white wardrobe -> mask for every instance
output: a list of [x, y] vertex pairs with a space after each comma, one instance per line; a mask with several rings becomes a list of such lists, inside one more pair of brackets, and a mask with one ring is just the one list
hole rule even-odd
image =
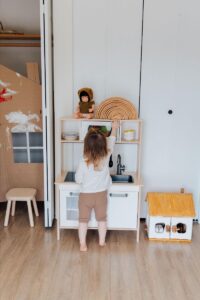
[[141, 117], [144, 121], [143, 140], [142, 170], [144, 183], [143, 199], [147, 191], [179, 191], [181, 187], [185, 187], [185, 191], [193, 193], [196, 206], [197, 218], [199, 213], [200, 185], [200, 120], [199, 116], [200, 106], [200, 19], [200, 2], [197, 0], [146, 0], [144, 7], [144, 25], [143, 46], [142, 69], [141, 96]]
[[200, 4], [199, 0], [62, 0], [58, 1], [53, 0], [54, 66], [55, 128], [55, 172], [57, 176], [60, 164], [59, 131], [59, 118], [72, 113], [78, 101], [76, 92], [80, 87], [87, 86], [92, 87], [94, 91], [96, 104], [110, 96], [120, 96], [130, 99], [140, 111], [140, 118], [144, 119], [143, 140], [142, 166], [143, 184], [144, 182], [141, 217], [146, 217], [145, 198], [147, 191], [178, 191], [183, 186], [186, 191], [194, 193], [197, 214], [199, 207], [200, 183], [200, 122], [198, 116], [200, 109], [200, 89], [198, 85], [200, 76], [200, 19], [198, 15]]

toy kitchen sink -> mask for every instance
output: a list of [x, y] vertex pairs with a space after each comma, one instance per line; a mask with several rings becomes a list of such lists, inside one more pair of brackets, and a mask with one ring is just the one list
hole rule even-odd
[[[112, 182], [115, 183], [133, 183], [134, 181], [133, 176], [131, 175], [111, 175]], [[64, 182], [75, 182], [75, 172], [71, 171], [67, 172], [67, 173], [65, 177]]]

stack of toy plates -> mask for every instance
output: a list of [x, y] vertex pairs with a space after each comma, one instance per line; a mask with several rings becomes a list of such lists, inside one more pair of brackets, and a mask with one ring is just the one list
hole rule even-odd
[[96, 111], [95, 118], [100, 119], [109, 119], [113, 120], [115, 119], [120, 120], [137, 119], [137, 112], [135, 106], [129, 101], [123, 98], [119, 97], [112, 97], [105, 100], [98, 106]]
[[72, 131], [68, 132], [63, 132], [62, 134], [62, 138], [67, 141], [71, 141], [78, 140], [79, 138], [79, 133], [77, 132]]

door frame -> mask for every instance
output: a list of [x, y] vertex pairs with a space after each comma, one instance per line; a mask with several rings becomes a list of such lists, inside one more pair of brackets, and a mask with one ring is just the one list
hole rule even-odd
[[52, 0], [40, 0], [40, 21], [41, 43], [41, 61], [42, 83], [42, 100], [43, 122], [43, 139], [44, 171], [44, 216], [45, 214], [44, 223], [45, 227], [52, 227], [54, 218], [54, 163], [54, 106], [53, 71], [53, 62], [52, 29]]

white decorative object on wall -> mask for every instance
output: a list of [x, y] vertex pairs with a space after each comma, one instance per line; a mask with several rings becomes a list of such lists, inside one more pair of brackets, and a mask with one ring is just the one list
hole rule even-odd
[[10, 123], [13, 123], [17, 124], [17, 125], [11, 128], [11, 132], [24, 132], [28, 131], [29, 132], [42, 131], [41, 127], [38, 126], [31, 121], [36, 120], [34, 121], [39, 122], [40, 119], [38, 115], [36, 114], [25, 114], [20, 111], [16, 112], [11, 112], [5, 116], [6, 120]]

